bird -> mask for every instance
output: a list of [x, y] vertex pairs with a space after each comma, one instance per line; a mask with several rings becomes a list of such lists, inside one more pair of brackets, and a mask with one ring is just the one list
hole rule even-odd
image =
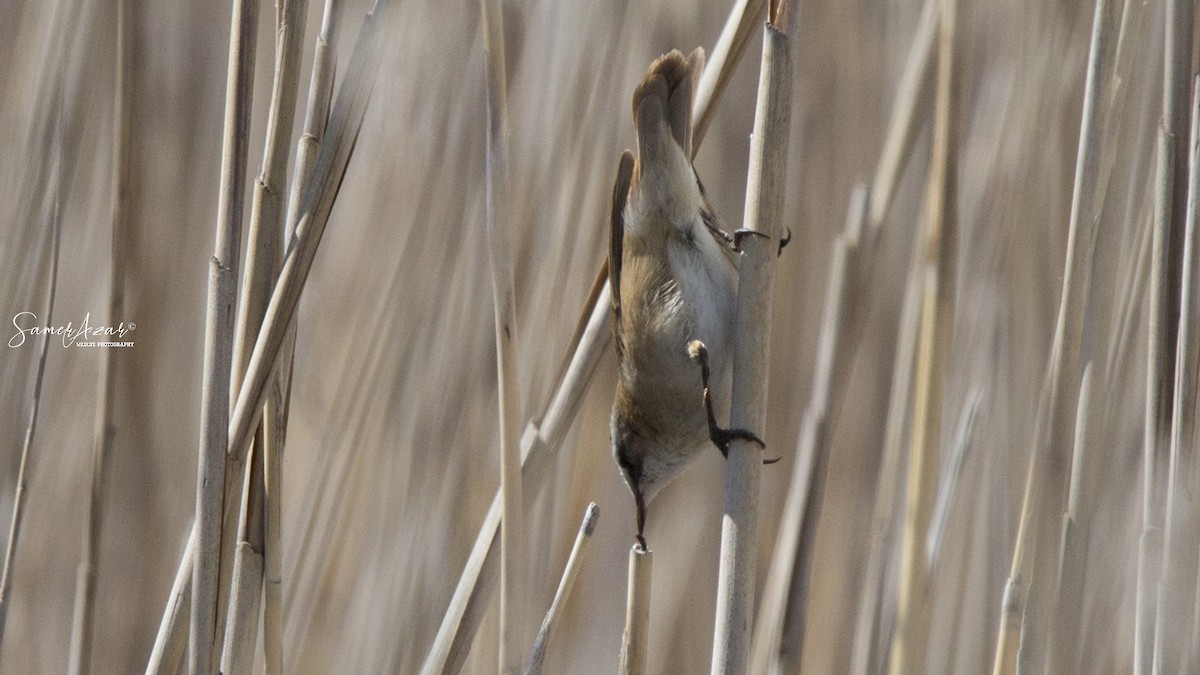
[[728, 390], [737, 289], [737, 263], [743, 237], [762, 234], [749, 230], [726, 231], [717, 215], [692, 164], [693, 100], [705, 57], [702, 47], [685, 56], [676, 49], [654, 60], [633, 93], [632, 105], [637, 154], [627, 150], [621, 156], [613, 193], [608, 268], [618, 375], [610, 423], [612, 452], [636, 503], [637, 545], [648, 551], [645, 535], [647, 504], [711, 443], [727, 456], [729, 442], [742, 438], [765, 448], [764, 442], [749, 430], [720, 428], [714, 416], [714, 390]]

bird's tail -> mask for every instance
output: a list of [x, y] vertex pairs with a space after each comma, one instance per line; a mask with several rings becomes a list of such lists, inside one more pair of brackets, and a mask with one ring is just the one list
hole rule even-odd
[[694, 94], [706, 58], [702, 48], [697, 47], [687, 58], [678, 50], [673, 50], [655, 60], [650, 66], [633, 96], [633, 112], [638, 142], [639, 156], [644, 161], [650, 156], [666, 146], [666, 132], [682, 150], [687, 158], [691, 159], [692, 131], [692, 109]]

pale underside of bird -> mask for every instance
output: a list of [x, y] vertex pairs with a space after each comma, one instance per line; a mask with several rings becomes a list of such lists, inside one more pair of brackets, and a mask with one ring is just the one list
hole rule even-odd
[[681, 473], [695, 456], [714, 443], [724, 454], [731, 439], [742, 438], [762, 444], [750, 431], [718, 428], [713, 409], [725, 410], [736, 301], [737, 255], [744, 230], [728, 234], [714, 212], [691, 162], [693, 96], [704, 61], [704, 51], [698, 48], [685, 58], [677, 49], [653, 61], [633, 96], [633, 111], [638, 154], [626, 150], [620, 162], [613, 198], [609, 265], [614, 331], [619, 371], [611, 422], [613, 452], [637, 505], [638, 542], [645, 548], [644, 532], [647, 506], [660, 489]]

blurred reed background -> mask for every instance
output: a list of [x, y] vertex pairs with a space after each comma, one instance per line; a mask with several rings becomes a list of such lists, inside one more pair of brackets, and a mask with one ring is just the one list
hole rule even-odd
[[[1193, 13], [1181, 1], [1106, 1], [1100, 8], [1091, 146], [1076, 177], [1095, 4], [1082, 1], [958, 1], [948, 128], [950, 245], [939, 312], [950, 328], [935, 345], [929, 462], [915, 482], [906, 476], [914, 403], [891, 412], [902, 450], [889, 465], [883, 452], [893, 384], [916, 360], [903, 357], [903, 310], [910, 269], [922, 269], [937, 66], [924, 68], [912, 142], [903, 153], [893, 202], [856, 259], [843, 305], [853, 310], [837, 344], [827, 430], [827, 473], [818, 525], [799, 535], [813, 553], [802, 655], [787, 622], [777, 662], [783, 672], [886, 671], [893, 630], [918, 630], [905, 654], [922, 653], [925, 673], [991, 672], [1002, 640], [1002, 599], [1017, 614], [1022, 663], [1033, 672], [1140, 672], [1156, 656], [1162, 672], [1196, 672], [1200, 473], [1194, 452], [1196, 332], [1172, 327], [1195, 315], [1196, 294], [1182, 292], [1186, 203]], [[423, 663], [499, 481], [499, 439], [492, 290], [484, 225], [486, 81], [480, 9], [475, 2], [392, 2], [384, 16], [378, 77], [353, 154], [301, 301], [282, 486], [283, 660], [285, 672], [416, 672]], [[103, 482], [91, 670], [124, 674], [145, 669], [194, 514], [207, 277], [216, 220], [230, 4], [129, 1], [129, 139], [123, 321], [135, 323], [134, 346], [116, 354], [112, 422], [116, 429]], [[552, 393], [607, 245], [609, 200], [620, 150], [633, 145], [629, 97], [650, 60], [671, 49], [712, 48], [732, 7], [724, 0], [648, 2], [503, 2], [508, 88], [508, 177], [521, 419], [537, 416]], [[781, 599], [765, 589], [809, 408], [832, 252], [857, 183], [874, 178], [924, 0], [800, 1], [784, 222], [794, 238], [778, 262], [765, 442], [783, 461], [762, 469], [757, 607]], [[53, 324], [107, 321], [113, 154], [116, 5], [85, 0], [0, 2], [0, 295], [4, 321], [24, 310], [44, 318], [56, 200], [63, 229]], [[77, 572], [85, 536], [102, 351], [50, 343], [0, 661], [0, 672], [57, 672], [67, 666]], [[546, 660], [545, 672], [612, 672], [620, 647], [634, 506], [610, 453], [608, 425], [616, 362], [606, 351], [543, 489], [526, 513], [530, 635], [550, 601], [587, 502], [598, 502], [601, 517]], [[648, 672], [693, 673], [710, 667], [725, 468], [716, 451], [702, 457], [652, 504], [647, 535], [656, 550]], [[762, 32], [756, 29], [695, 162], [718, 212], [734, 227], [741, 219]], [[0, 520], [8, 523], [38, 367], [38, 339], [0, 353]], [[265, 2], [259, 11], [247, 191], [262, 162], [275, 47], [275, 11]], [[914, 546], [924, 580], [901, 598], [907, 484], [927, 486]], [[500, 630], [493, 599], [463, 669], [494, 672]], [[367, 1], [343, 0], [335, 40], [341, 81]], [[302, 49], [295, 149], [323, 3], [310, 0]], [[1163, 89], [1185, 106], [1168, 130], [1174, 160], [1155, 189]], [[1006, 595], [1032, 457], [1034, 491], [1019, 582]], [[1063, 334], [1061, 379], [1051, 357], [1068, 254], [1077, 256]], [[1185, 63], [1163, 83], [1166, 14], [1178, 15], [1169, 51]], [[1082, 373], [1090, 362], [1090, 395], [1074, 432]], [[865, 637], [855, 638], [864, 606], [872, 607]], [[906, 606], [924, 618], [896, 628]], [[1070, 221], [1080, 230], [1074, 254], [1067, 246]], [[1176, 331], [1182, 376], [1175, 390]]]

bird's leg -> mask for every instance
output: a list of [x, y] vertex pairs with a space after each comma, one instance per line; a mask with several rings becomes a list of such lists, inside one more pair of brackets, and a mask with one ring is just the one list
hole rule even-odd
[[781, 255], [784, 249], [790, 242], [792, 235], [790, 228], [785, 226], [784, 233], [779, 242], [777, 253], [777, 257]]
[[[700, 365], [703, 388], [703, 398], [706, 411], [710, 438], [726, 459], [728, 459], [728, 444], [736, 438], [753, 442], [765, 449], [765, 444], [755, 433], [742, 429], [727, 429], [719, 427], [716, 421], [713, 409], [709, 383], [710, 373], [707, 355], [707, 350], [704, 344], [698, 340], [693, 340], [688, 343], [688, 352], [690, 357]], [[778, 459], [764, 460], [764, 464], [770, 464], [779, 460]]]

